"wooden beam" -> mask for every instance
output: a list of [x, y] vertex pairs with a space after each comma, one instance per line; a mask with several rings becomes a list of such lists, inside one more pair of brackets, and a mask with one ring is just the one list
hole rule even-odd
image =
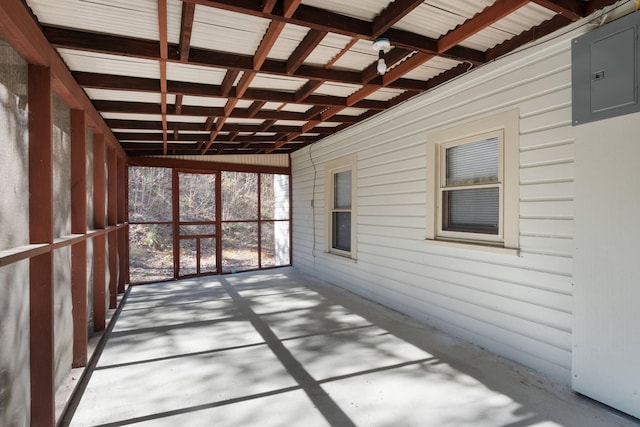
[[[85, 112], [81, 110], [71, 109], [71, 194], [71, 234], [87, 234], [87, 214], [86, 177], [87, 173], [86, 164], [86, 127]], [[73, 351], [72, 368], [87, 366], [88, 331], [87, 322], [87, 245], [85, 239], [71, 247], [72, 255], [72, 273], [71, 277], [73, 332]]]
[[[124, 224], [127, 216], [126, 194], [128, 189], [126, 179], [126, 165], [124, 159], [118, 158], [117, 163], [117, 224]], [[127, 227], [122, 227], [117, 230], [118, 254], [118, 278], [117, 291], [120, 295], [125, 292], [125, 286], [127, 277], [125, 273], [127, 270], [128, 260], [126, 256], [128, 243], [126, 231]]]
[[250, 107], [248, 109], [249, 117], [252, 118], [257, 114], [266, 103], [266, 101], [254, 101]]
[[188, 61], [194, 20], [195, 4], [189, 3], [182, 3], [181, 25], [179, 49], [180, 61], [184, 62]]
[[372, 23], [372, 35], [374, 38], [378, 37], [421, 4], [423, 3], [423, 0], [395, 0], [384, 10], [376, 17]]
[[55, 90], [71, 108], [85, 110], [88, 122], [100, 129], [106, 136], [107, 143], [116, 149], [120, 156], [124, 156], [124, 152], [120, 147], [101, 117], [93, 107], [85, 92], [77, 85], [68, 68], [55, 49], [51, 46], [42, 32], [39, 24], [33, 19], [33, 15], [22, 0], [1, 0], [0, 5], [0, 33], [28, 63], [36, 65], [46, 66], [51, 69], [51, 73], [55, 78], [53, 85]]
[[[105, 168], [106, 163], [104, 138], [103, 134], [94, 132], [93, 157], [93, 174], [94, 187], [93, 204], [93, 225], [95, 229], [102, 230], [106, 229], [106, 191]], [[106, 270], [107, 266], [106, 259], [107, 257], [105, 248], [106, 242], [104, 234], [100, 234], [93, 238], [94, 266], [94, 296], [93, 300], [94, 308], [94, 330], [99, 331], [104, 330], [106, 325]]]
[[[29, 231], [31, 244], [53, 243], [54, 233], [53, 188], [53, 129], [52, 78], [50, 68], [30, 64], [28, 69], [29, 107]], [[53, 250], [30, 259], [29, 300], [30, 332], [31, 426], [55, 426], [55, 385], [54, 334], [54, 279]]]
[[277, 40], [280, 34], [283, 29], [285, 24], [281, 22], [277, 22], [273, 21], [270, 24], [254, 56], [253, 61], [253, 70], [257, 71], [260, 70], [266, 59], [269, 52]]
[[286, 66], [286, 75], [292, 75], [318, 45], [328, 33], [326, 32], [311, 29], [289, 57]]
[[[323, 82], [314, 80], [309, 82], [295, 93], [265, 89], [246, 89], [243, 95], [243, 99], [261, 101], [280, 102], [290, 104], [314, 104], [330, 106], [346, 105], [346, 98], [326, 95], [310, 96]], [[73, 75], [82, 87], [103, 89], [148, 92], [160, 92], [160, 80], [123, 76], [116, 76], [105, 74], [82, 72], [74, 72]], [[223, 95], [222, 86], [183, 82], [173, 81], [167, 81], [168, 93], [174, 93], [177, 97], [185, 95], [219, 98], [239, 97], [237, 91], [229, 86], [227, 94]], [[381, 110], [387, 108], [384, 101], [368, 101], [359, 106], [360, 108]], [[297, 101], [297, 97], [303, 100]]]
[[183, 99], [183, 95], [181, 94], [177, 94], [175, 97], [175, 113], [179, 115], [181, 114]]
[[438, 40], [438, 53], [442, 53], [450, 49], [461, 42], [501, 19], [527, 4], [530, 0], [498, 0], [455, 29], [449, 32]]
[[[43, 31], [51, 43], [56, 47], [90, 51], [94, 52], [155, 60], [159, 59], [159, 49], [158, 42], [146, 41], [124, 37], [90, 33], [47, 26], [43, 26]], [[241, 71], [254, 71], [254, 57], [232, 53], [191, 48], [189, 64], [222, 69], [231, 69]], [[300, 67], [293, 76], [305, 79], [333, 81], [345, 83], [357, 83], [359, 78], [359, 72], [346, 70], [328, 69], [320, 67], [306, 65]], [[394, 45], [412, 50], [423, 51], [427, 53], [437, 53], [437, 42], [433, 41], [433, 49], [415, 49], [413, 44], [427, 43], [428, 38], [417, 34], [408, 36], [404, 33], [396, 29], [390, 29], [387, 33], [393, 41]], [[266, 59], [260, 68], [261, 73], [286, 76], [286, 61]], [[441, 55], [458, 60], [467, 60], [474, 63], [484, 63], [484, 52], [479, 52], [475, 55], [465, 55], [470, 58], [461, 58], [462, 54], [452, 54], [456, 51], [464, 48], [458, 46]], [[172, 55], [173, 49], [169, 53], [169, 61], [179, 62], [179, 58]]]
[[221, 97], [228, 97], [231, 90], [240, 72], [241, 71], [235, 70], [228, 70], [225, 75], [225, 76], [221, 85]]
[[576, 0], [532, 0], [532, 2], [555, 12], [575, 22], [585, 16], [587, 2]]
[[[107, 221], [109, 226], [117, 226], [117, 190], [118, 186], [117, 179], [117, 157], [115, 151], [109, 148], [107, 151], [107, 167], [108, 171], [107, 190]], [[108, 255], [109, 275], [110, 279], [109, 284], [109, 309], [115, 309], [117, 305], [117, 232], [114, 230], [109, 232], [107, 237], [108, 247]]]
[[[223, 0], [183, 0], [183, 1], [255, 16], [281, 22], [289, 23], [314, 29], [361, 39], [372, 40], [376, 38], [372, 30], [372, 22], [343, 15], [323, 9], [301, 4], [297, 8], [294, 14], [289, 18], [274, 12], [268, 13], [264, 12], [258, 3], [253, 1]], [[437, 53], [437, 40], [414, 33], [402, 30], [390, 28], [384, 35], [391, 38], [396, 46], [401, 46], [409, 49], [433, 54]], [[484, 56], [482, 52], [472, 49], [458, 47], [445, 53], [444, 56], [459, 60], [467, 60], [475, 63], [479, 61], [484, 62]]]
[[[132, 102], [108, 101], [95, 101], [95, 106], [98, 111], [107, 112], [113, 112], [139, 114], [160, 114], [161, 108], [160, 104]], [[183, 106], [181, 111], [182, 115], [193, 116], [202, 116], [207, 117], [212, 116], [221, 117], [225, 116], [225, 108], [215, 107], [187, 106]], [[283, 111], [261, 110], [253, 118], [261, 119], [288, 120], [304, 120], [305, 113]], [[235, 108], [228, 117], [236, 118], [251, 118], [247, 109]], [[349, 116], [345, 116], [333, 121], [348, 122], [353, 122], [353, 119]], [[175, 114], [173, 106], [169, 106], [168, 110], [168, 114]], [[346, 107], [346, 103], [341, 107]]]
[[416, 52], [415, 54], [398, 65], [393, 68], [382, 76], [383, 83], [385, 86], [400, 78], [407, 73], [421, 65], [434, 57], [434, 55], [422, 53], [423, 52]]
[[271, 13], [275, 6], [277, 2], [277, 0], [264, 0], [263, 5], [262, 11], [265, 13]]
[[493, 60], [525, 44], [538, 39], [554, 32], [571, 22], [568, 18], [563, 15], [556, 15], [551, 19], [500, 44], [490, 49], [486, 53], [487, 60]]

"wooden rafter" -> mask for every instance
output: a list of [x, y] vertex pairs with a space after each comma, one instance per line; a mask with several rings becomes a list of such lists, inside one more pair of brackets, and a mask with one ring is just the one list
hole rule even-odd
[[184, 62], [188, 61], [191, 40], [191, 36], [193, 27], [195, 11], [195, 4], [189, 3], [183, 3], [182, 7], [181, 24], [179, 50], [180, 60]]
[[372, 21], [372, 37], [378, 37], [417, 7], [424, 2], [422, 0], [395, 0]]
[[442, 37], [438, 41], [438, 53], [442, 53], [452, 48], [462, 41], [468, 38], [513, 12], [518, 9], [527, 4], [530, 0], [498, 0], [486, 8], [475, 16]]
[[[47, 26], [43, 26], [43, 31], [53, 46], [63, 48], [85, 50], [113, 55], [122, 55], [144, 59], [159, 60], [159, 47], [157, 42], [147, 41], [123, 37], [89, 33]], [[232, 71], [242, 71], [249, 72], [253, 71], [253, 57], [249, 56], [216, 51], [209, 51], [191, 48], [188, 64]], [[295, 77], [306, 80], [327, 81], [352, 84], [359, 84], [361, 80], [360, 73], [355, 71], [330, 69], [302, 64], [291, 77]], [[262, 65], [260, 72], [266, 74], [289, 77], [286, 73], [286, 62], [267, 59]], [[425, 82], [402, 79], [390, 87], [407, 90], [419, 89]], [[173, 48], [169, 48], [169, 62], [179, 62], [177, 55], [172, 57]]]
[[160, 75], [161, 99], [161, 109], [163, 128], [163, 154], [167, 155], [167, 142], [168, 138], [167, 125], [167, 70], [168, 48], [167, 21], [167, 0], [158, 0], [158, 18], [160, 41], [160, 59], [159, 63]]
[[532, 0], [532, 2], [555, 12], [575, 22], [585, 16], [587, 2], [577, 0]]
[[311, 29], [296, 48], [287, 61], [286, 68], [286, 75], [292, 75], [328, 33], [326, 32]]

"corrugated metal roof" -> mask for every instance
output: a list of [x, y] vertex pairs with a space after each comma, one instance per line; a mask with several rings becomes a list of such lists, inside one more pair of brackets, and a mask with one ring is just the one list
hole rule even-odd
[[344, 55], [333, 65], [337, 68], [341, 68], [355, 70], [362, 70], [378, 59], [378, 55], [376, 51], [373, 50], [371, 41], [365, 40], [358, 40], [358, 42]]
[[381, 88], [375, 92], [365, 98], [365, 99], [381, 101], [387, 101], [405, 92], [404, 90], [388, 88]]
[[102, 112], [101, 114], [104, 119], [125, 120], [155, 121], [161, 121], [163, 117], [159, 114], [140, 114], [122, 113], [118, 113]]
[[188, 64], [168, 62], [167, 65], [167, 79], [173, 81], [180, 81], [216, 85], [220, 85], [222, 82], [226, 73], [226, 70]]
[[286, 24], [277, 40], [269, 52], [268, 57], [272, 59], [276, 59], [286, 61], [296, 48], [308, 32], [309, 28], [291, 24]]
[[343, 83], [333, 82], [326, 82], [313, 93], [319, 95], [327, 95], [343, 97], [347, 97], [362, 87], [361, 85], [355, 85]]
[[405, 78], [426, 81], [440, 74], [441, 73], [454, 67], [462, 62], [446, 58], [439, 57], [435, 57], [412, 70], [404, 75]]
[[369, 110], [364, 109], [349, 107], [351, 108], [346, 108], [341, 111], [340, 112], [341, 115], [358, 116], [364, 113]]
[[340, 14], [357, 18], [369, 21], [373, 20], [376, 16], [390, 4], [391, 0], [361, 0], [355, 1], [333, 0], [303, 0], [302, 4], [332, 11]]
[[132, 76], [157, 79], [160, 78], [159, 68], [156, 61], [99, 53], [66, 49], [57, 49], [61, 56], [70, 69], [74, 71], [79, 71], [127, 76]]
[[289, 103], [284, 105], [285, 106], [281, 108], [281, 111], [293, 112], [297, 112], [302, 113], [307, 112], [310, 108], [314, 107], [312, 105], [304, 104], [293, 104]]
[[[205, 123], [206, 119], [206, 117], [197, 116], [175, 115], [167, 115], [167, 121], [183, 122], [196, 123]], [[135, 119], [133, 120], [137, 120], [139, 119]]]
[[306, 80], [299, 78], [283, 76], [277, 76], [261, 73], [257, 73], [249, 86], [252, 88], [260, 88], [274, 90], [288, 91], [292, 92], [297, 90], [306, 83]]
[[30, 0], [28, 4], [40, 22], [62, 27], [77, 28], [89, 31], [154, 40], [159, 40], [159, 35], [157, 4], [157, 0], [139, 0], [135, 1], [121, 0], [95, 0], [89, 1], [67, 0]]
[[339, 54], [344, 47], [351, 41], [351, 37], [330, 33], [322, 41], [312, 52], [307, 58], [304, 63], [307, 64], [313, 64], [323, 66], [331, 61], [335, 56]]
[[220, 51], [231, 52], [239, 54], [250, 55], [254, 54], [268, 27], [270, 21], [266, 19], [203, 6], [196, 4], [191, 41], [191, 45], [195, 47]]
[[90, 98], [94, 100], [121, 101], [134, 102], [161, 103], [161, 97], [160, 93], [139, 92], [127, 91], [122, 91], [99, 89], [86, 88], [85, 91]]
[[394, 25], [395, 28], [411, 32], [436, 39], [445, 34], [452, 28], [454, 28], [464, 22], [465, 18], [460, 15], [431, 4], [433, 2], [424, 2], [419, 6], [410, 14], [406, 16]]
[[201, 97], [185, 95], [184, 94], [182, 102], [183, 105], [195, 106], [214, 107], [224, 107], [227, 102], [227, 98], [217, 98]]
[[[343, 108], [345, 99], [362, 88], [368, 75], [362, 73], [378, 59], [369, 39], [376, 17], [387, 12], [392, 0], [362, 0], [355, 2], [340, 0], [302, 0], [302, 7], [313, 7], [342, 16], [322, 22], [303, 13], [296, 14], [292, 20], [265, 12], [262, 17], [254, 16], [256, 4], [241, 1], [224, 4], [215, 2], [184, 3], [180, 0], [167, 0], [167, 35], [169, 44], [179, 44], [183, 9], [193, 5], [195, 12], [189, 47], [192, 53], [197, 49], [210, 51], [213, 59], [218, 51], [229, 54], [227, 63], [212, 67], [199, 65], [188, 57], [177, 59], [173, 51], [166, 67], [168, 80], [214, 86], [215, 96], [209, 96], [205, 87], [193, 86], [188, 90], [200, 95], [182, 97], [183, 106], [198, 106], [218, 109], [204, 114], [220, 113], [221, 108], [230, 105], [228, 96], [239, 96], [233, 87], [227, 97], [222, 97], [221, 86], [227, 76], [236, 78], [232, 86], [236, 86], [248, 73], [252, 74], [249, 90], [233, 101], [234, 109], [244, 110], [261, 105], [259, 119], [241, 119], [228, 108], [219, 120], [253, 126], [242, 133], [252, 134], [271, 122], [299, 126], [307, 125], [341, 129], [351, 124], [352, 120], [324, 122], [326, 112], [339, 116], [370, 116], [386, 106], [386, 102], [404, 93], [404, 87], [414, 88], [416, 93], [434, 85], [415, 82], [427, 82], [464, 62], [478, 63], [477, 53], [459, 50], [454, 61], [447, 51], [405, 73], [400, 80], [384, 81], [386, 85], [366, 98], [371, 109]], [[154, 49], [147, 49], [135, 40], [159, 40], [158, 0], [24, 0], [39, 18], [45, 34], [55, 46], [64, 46], [59, 52], [71, 70], [96, 74], [92, 76], [83, 75], [88, 96], [94, 100], [115, 101], [107, 105], [110, 111], [118, 110], [118, 102], [122, 102], [122, 111], [153, 111], [164, 98], [157, 90], [150, 94], [142, 84], [138, 90], [123, 91], [109, 78], [100, 83], [100, 75], [104, 74], [160, 80], [161, 61]], [[395, 28], [406, 32], [402, 47], [414, 53], [425, 49], [419, 42], [421, 36], [437, 39], [478, 14], [491, 4], [503, 5], [493, 0], [428, 0], [420, 2], [395, 24]], [[524, 31], [540, 29], [540, 35], [548, 31], [539, 25], [558, 14], [535, 3], [530, 3], [463, 41], [458, 41], [457, 45], [484, 51]], [[329, 32], [303, 60], [306, 66], [296, 70], [287, 69], [286, 65], [310, 29]], [[282, 31], [265, 52], [270, 61], [254, 70], [252, 59], [272, 20], [285, 23]], [[204, 127], [208, 117], [173, 115], [166, 118], [172, 122], [197, 123], [202, 133], [181, 133], [189, 138], [208, 134]], [[163, 116], [153, 114], [105, 113], [103, 117], [155, 122], [152, 127], [157, 128]], [[284, 145], [278, 144], [278, 150], [293, 151], [308, 144], [309, 140], [296, 140], [298, 133], [293, 129]], [[107, 40], [100, 41], [100, 32], [123, 37], [121, 48], [129, 52], [131, 56], [120, 56]], [[238, 144], [244, 150], [263, 152], [265, 144], [254, 145]], [[304, 120], [283, 120], [292, 117], [288, 112], [309, 113]], [[168, 93], [165, 98], [169, 107], [175, 103], [176, 93]], [[342, 25], [346, 25], [353, 36], [340, 35]], [[324, 97], [306, 98], [319, 81], [320, 85], [312, 94]], [[355, 18], [365, 25], [347, 25]], [[65, 28], [93, 35], [65, 32]], [[132, 79], [125, 82], [133, 87], [139, 82]], [[153, 150], [163, 150], [162, 144], [156, 143]], [[392, 70], [402, 62], [389, 65]], [[556, 2], [556, 7], [562, 7], [563, 2]], [[484, 25], [478, 20], [476, 29]], [[126, 129], [126, 134], [137, 129]], [[273, 132], [262, 132], [263, 137]], [[319, 105], [310, 105], [316, 99]], [[514, 48], [524, 43], [516, 42]], [[307, 134], [314, 134], [312, 127]]]
[[264, 154], [256, 155], [250, 154], [252, 155], [200, 155], [194, 156], [184, 155], [172, 155], [162, 156], [166, 158], [188, 160], [203, 162], [216, 162], [240, 164], [258, 165], [280, 167], [289, 167], [289, 154]]

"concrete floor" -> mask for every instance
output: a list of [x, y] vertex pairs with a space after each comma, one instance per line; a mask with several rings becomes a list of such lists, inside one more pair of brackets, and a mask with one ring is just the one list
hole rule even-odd
[[83, 426], [328, 426], [582, 426], [640, 426], [640, 422], [572, 393], [566, 387], [474, 347], [416, 323], [399, 314], [286, 268], [282, 269], [132, 287], [79, 402], [67, 412], [62, 425]]

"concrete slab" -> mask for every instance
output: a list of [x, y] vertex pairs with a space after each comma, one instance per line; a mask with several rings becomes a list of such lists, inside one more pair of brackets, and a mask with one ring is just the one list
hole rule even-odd
[[275, 270], [141, 286], [130, 289], [128, 297], [78, 406], [69, 410], [62, 425], [85, 426], [113, 426], [134, 425], [157, 426], [476, 426], [640, 426], [640, 421], [572, 393], [567, 387], [487, 352], [412, 321], [404, 316], [287, 268]]

